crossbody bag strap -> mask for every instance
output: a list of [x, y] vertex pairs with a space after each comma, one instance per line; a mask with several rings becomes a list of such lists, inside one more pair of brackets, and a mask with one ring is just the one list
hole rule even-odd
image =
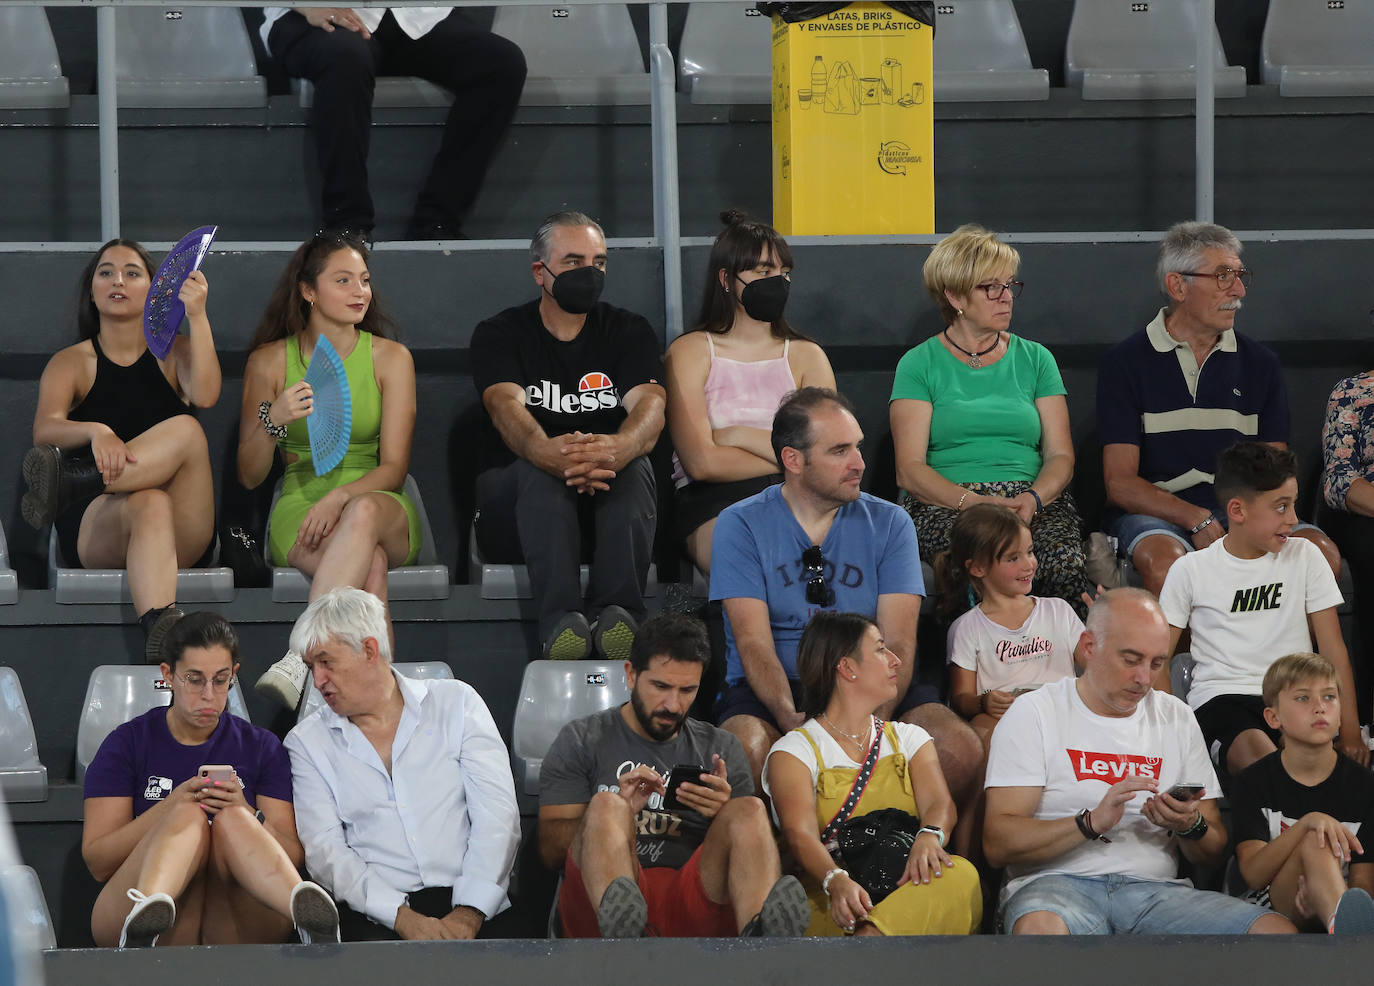
[[874, 716], [873, 740], [848, 795], [839, 810], [820, 834], [820, 841], [828, 847], [835, 838], [841, 826], [849, 819], [856, 807], [871, 776], [877, 761], [883, 733], [883, 723]]

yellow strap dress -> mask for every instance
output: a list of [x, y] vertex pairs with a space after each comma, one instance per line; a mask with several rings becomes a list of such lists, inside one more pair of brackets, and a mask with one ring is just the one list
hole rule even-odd
[[[342, 460], [334, 469], [322, 476], [315, 475], [308, 434], [307, 418], [301, 418], [287, 425], [287, 436], [278, 442], [283, 453], [294, 453], [297, 458], [286, 465], [280, 495], [271, 515], [269, 541], [274, 566], [286, 566], [286, 555], [295, 542], [300, 525], [309, 509], [332, 490], [356, 480], [378, 466], [382, 407], [380, 389], [376, 381], [373, 360], [373, 337], [369, 332], [359, 331], [356, 345], [343, 361], [352, 401], [352, 417], [349, 444]], [[402, 492], [378, 491], [397, 500], [405, 510], [409, 527], [409, 552], [402, 565], [413, 565], [421, 545], [420, 523], [415, 506]], [[295, 335], [286, 337], [286, 367], [284, 387], [290, 387], [304, 378], [307, 366], [301, 359], [299, 340]]]
[[[950, 854], [955, 863], [928, 884], [905, 883], [874, 907], [867, 919], [885, 935], [941, 935], [974, 933], [982, 918], [982, 897], [977, 870], [969, 860]], [[850, 818], [857, 818], [884, 808], [898, 808], [915, 814], [915, 797], [906, 757], [901, 753], [892, 724], [885, 721], [882, 732], [890, 753], [879, 758]], [[818, 766], [816, 805], [818, 828], [823, 830], [842, 807], [859, 772], [859, 767], [826, 767], [819, 746], [804, 727], [800, 731], [812, 749]], [[839, 936], [845, 933], [830, 917], [828, 898], [817, 882], [804, 877], [812, 912], [807, 936]]]

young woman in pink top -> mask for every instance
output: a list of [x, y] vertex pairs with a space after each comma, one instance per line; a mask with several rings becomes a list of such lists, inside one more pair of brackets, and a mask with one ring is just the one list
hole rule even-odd
[[772, 418], [783, 395], [802, 386], [835, 387], [834, 374], [823, 350], [791, 327], [784, 317], [793, 260], [787, 243], [774, 229], [733, 210], [721, 214], [725, 227], [712, 246], [698, 324], [670, 345], [665, 358], [668, 422], [674, 446], [675, 530], [693, 563], [708, 575], [715, 518], [728, 505], [755, 494], [780, 479], [780, 469], [771, 446]]

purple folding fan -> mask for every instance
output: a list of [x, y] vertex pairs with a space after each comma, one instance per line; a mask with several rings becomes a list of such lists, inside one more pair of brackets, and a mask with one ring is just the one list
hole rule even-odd
[[185, 235], [173, 248], [159, 266], [152, 280], [145, 303], [143, 326], [148, 349], [160, 360], [167, 358], [185, 315], [185, 306], [177, 296], [188, 275], [199, 268], [218, 230], [217, 226], [210, 225], [198, 228]]

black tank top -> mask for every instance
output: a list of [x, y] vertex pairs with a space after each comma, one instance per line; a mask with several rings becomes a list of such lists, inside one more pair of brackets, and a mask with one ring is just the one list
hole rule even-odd
[[104, 354], [96, 337], [91, 340], [96, 355], [97, 368], [93, 385], [83, 399], [68, 415], [69, 420], [104, 423], [123, 441], [128, 442], [153, 426], [173, 416], [192, 413], [167, 380], [155, 356], [148, 349], [131, 365], [126, 367], [115, 363]]

